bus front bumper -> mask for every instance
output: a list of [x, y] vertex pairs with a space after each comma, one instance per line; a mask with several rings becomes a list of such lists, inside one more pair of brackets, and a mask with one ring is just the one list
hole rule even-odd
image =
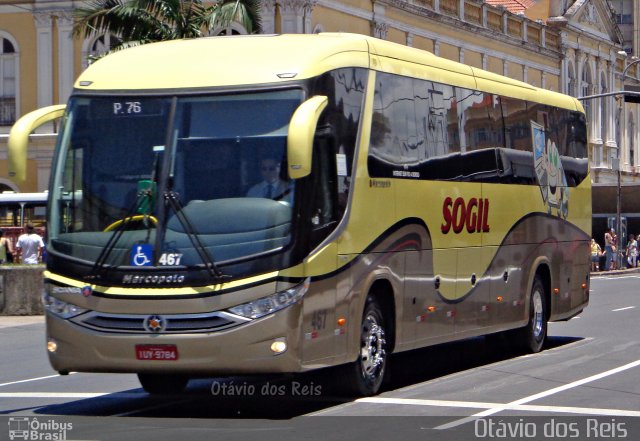
[[[300, 331], [301, 310], [302, 306], [298, 303], [268, 316], [217, 332], [170, 334], [113, 333], [96, 331], [47, 313], [47, 346], [51, 365], [57, 372], [164, 373], [198, 376], [234, 375], [299, 372], [303, 370], [301, 363], [302, 355]], [[169, 348], [173, 355], [168, 359], [140, 359], [140, 348]], [[280, 353], [274, 350], [274, 342], [281, 342], [275, 346], [281, 350], [283, 341], [287, 348]]]

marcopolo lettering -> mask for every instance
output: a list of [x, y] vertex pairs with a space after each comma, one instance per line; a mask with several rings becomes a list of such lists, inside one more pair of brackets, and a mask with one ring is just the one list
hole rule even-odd
[[490, 227], [488, 222], [489, 204], [489, 198], [472, 198], [467, 202], [461, 197], [454, 199], [448, 196], [443, 203], [443, 216], [444, 222], [441, 226], [441, 230], [443, 234], [447, 234], [452, 228], [455, 234], [461, 233], [465, 227], [468, 233], [483, 232], [490, 232]]
[[165, 284], [181, 283], [185, 281], [185, 276], [177, 274], [163, 275], [142, 275], [126, 274], [123, 278], [123, 284], [156, 284], [158, 285]]

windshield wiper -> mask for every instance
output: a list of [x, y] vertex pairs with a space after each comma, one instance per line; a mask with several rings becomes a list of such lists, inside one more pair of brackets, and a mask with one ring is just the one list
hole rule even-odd
[[[134, 218], [134, 214], [139, 212], [142, 206], [150, 206], [153, 200], [153, 186], [146, 189], [142, 189], [138, 192], [135, 200], [128, 210], [123, 218], [113, 231], [106, 244], [102, 249], [89, 274], [83, 280], [90, 282], [100, 279], [106, 265], [106, 261], [129, 224]], [[150, 234], [149, 221], [150, 223], [149, 215], [144, 214], [143, 221], [147, 227], [147, 242], [149, 239]]]
[[223, 274], [216, 264], [213, 258], [207, 249], [202, 243], [198, 233], [184, 212], [183, 207], [175, 191], [167, 190], [163, 196], [173, 210], [185, 233], [186, 233], [194, 248], [205, 265], [211, 276], [218, 280], [231, 277], [231, 276]]

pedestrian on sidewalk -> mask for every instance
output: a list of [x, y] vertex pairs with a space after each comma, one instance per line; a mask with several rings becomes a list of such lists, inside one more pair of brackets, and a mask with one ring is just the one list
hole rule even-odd
[[591, 272], [599, 271], [599, 267], [600, 259], [603, 253], [601, 248], [594, 238], [591, 238]]
[[605, 250], [605, 258], [606, 256], [604, 271], [613, 269], [613, 266], [615, 258], [615, 246], [613, 242], [615, 234], [614, 228], [613, 227], [604, 234]]
[[638, 250], [637, 246], [637, 242], [633, 234], [630, 234], [626, 249], [627, 263], [629, 268], [635, 268], [637, 265]]
[[11, 242], [8, 238], [4, 237], [4, 230], [0, 228], [0, 264], [8, 263], [13, 262], [13, 248]]
[[33, 224], [30, 223], [26, 225], [24, 232], [18, 239], [16, 246], [16, 259], [17, 263], [34, 264], [40, 263], [44, 244], [41, 236], [36, 233]]

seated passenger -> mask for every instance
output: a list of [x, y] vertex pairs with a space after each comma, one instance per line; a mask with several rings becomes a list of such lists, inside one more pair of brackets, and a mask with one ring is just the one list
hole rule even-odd
[[260, 172], [263, 180], [249, 189], [247, 193], [247, 197], [267, 198], [279, 201], [285, 201], [291, 204], [293, 199], [292, 189], [288, 183], [280, 178], [280, 164], [274, 158], [264, 158], [261, 162]]

